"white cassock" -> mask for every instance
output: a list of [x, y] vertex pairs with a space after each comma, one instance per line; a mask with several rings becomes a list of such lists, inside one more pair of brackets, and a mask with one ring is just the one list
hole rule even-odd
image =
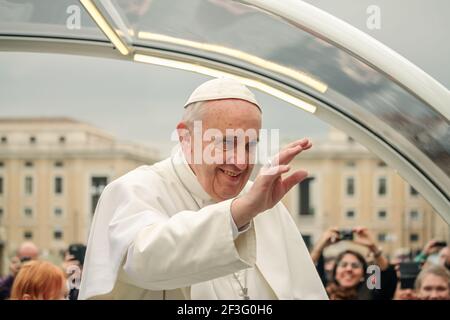
[[[151, 166], [142, 166], [128, 173], [109, 184], [102, 193], [92, 222], [79, 295], [79, 299], [243, 299], [245, 290], [250, 299], [327, 299], [327, 295], [300, 234], [286, 209], [281, 202], [271, 209], [257, 216], [245, 231], [238, 232], [231, 216], [230, 209], [232, 199], [215, 203], [201, 186], [179, 149], [173, 156]], [[242, 192], [246, 192], [251, 186], [250, 181]]]

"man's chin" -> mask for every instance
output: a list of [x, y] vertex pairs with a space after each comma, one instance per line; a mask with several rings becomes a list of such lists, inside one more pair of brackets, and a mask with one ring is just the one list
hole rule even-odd
[[240, 191], [239, 189], [239, 191], [227, 192], [223, 192], [218, 195], [220, 201], [225, 201], [234, 198], [239, 195]]

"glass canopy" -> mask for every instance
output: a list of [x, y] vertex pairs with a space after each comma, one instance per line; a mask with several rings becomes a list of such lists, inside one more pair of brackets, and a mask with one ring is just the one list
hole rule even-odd
[[79, 1], [75, 0], [61, 0], [57, 1], [53, 0], [20, 0], [16, 1], [0, 0], [0, 34], [11, 36], [38, 36], [42, 37], [84, 39], [109, 41], [102, 32], [82, 7]]
[[[267, 86], [275, 88], [286, 95], [307, 102], [299, 106], [310, 112], [316, 112], [318, 116], [325, 112], [331, 112], [344, 119], [373, 140], [381, 141], [382, 147], [395, 153], [416, 176], [428, 182], [441, 197], [441, 203], [428, 199], [449, 221], [450, 177], [450, 128], [448, 116], [449, 104], [445, 106], [446, 113], [417, 92], [380, 68], [367, 61], [347, 48], [337, 45], [334, 39], [328, 39], [310, 27], [255, 6], [263, 1], [199, 0], [120, 0], [74, 1], [26, 0], [14, 1], [0, 0], [0, 39], [33, 37], [61, 40], [77, 40], [113, 43], [118, 57], [147, 62], [159, 62], [144, 57], [154, 57], [181, 61], [178, 67], [201, 72], [203, 66], [231, 74], [244, 74], [247, 79], [261, 81]], [[444, 93], [445, 103], [449, 101], [450, 93], [436, 83], [437, 90]], [[402, 168], [379, 153], [375, 152], [402, 173]], [[425, 194], [421, 186], [411, 183]]]

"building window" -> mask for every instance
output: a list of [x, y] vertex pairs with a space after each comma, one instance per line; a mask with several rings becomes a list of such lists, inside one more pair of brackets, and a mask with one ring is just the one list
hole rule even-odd
[[378, 213], [378, 218], [383, 220], [386, 219], [387, 215], [387, 214], [386, 210], [379, 210]]
[[58, 176], [59, 177], [55, 177], [54, 182], [54, 190], [55, 194], [59, 195], [63, 193], [63, 178]]
[[64, 211], [60, 208], [58, 207], [54, 209], [54, 215], [58, 217], [61, 216], [62, 216], [63, 212]]
[[346, 180], [346, 192], [347, 196], [353, 196], [355, 192], [355, 182], [353, 177], [348, 177]]
[[310, 216], [314, 215], [314, 209], [312, 206], [312, 193], [311, 182], [316, 178], [312, 177], [309, 177], [301, 182], [299, 185], [299, 214], [303, 216]]
[[347, 161], [345, 164], [346, 167], [355, 167], [356, 165], [354, 161]]
[[419, 220], [419, 212], [416, 210], [411, 210], [410, 213], [410, 219], [413, 220]]
[[4, 162], [0, 161], [0, 168], [4, 167]]
[[379, 166], [377, 167], [386, 167], [387, 166], [385, 162], [380, 160], [377, 165]]
[[1, 142], [2, 144], [6, 144], [8, 141], [6, 136], [2, 136], [1, 138]]
[[35, 144], [36, 142], [36, 137], [34, 136], [30, 136], [29, 140], [30, 144]]
[[312, 247], [312, 236], [307, 234], [302, 234], [302, 237], [306, 246], [308, 249], [309, 251]]
[[3, 193], [3, 177], [0, 177], [0, 195], [4, 194]]
[[102, 192], [106, 186], [108, 182], [108, 178], [104, 176], [98, 176], [96, 177], [91, 177], [91, 184], [90, 188], [91, 192], [91, 213], [94, 214], [99, 199]]
[[413, 196], [417, 196], [419, 194], [417, 190], [411, 186], [410, 187], [410, 195]]
[[31, 195], [33, 192], [33, 178], [30, 176], [26, 176], [25, 179], [25, 194], [27, 195]]
[[24, 213], [27, 218], [31, 218], [33, 215], [33, 210], [30, 208], [28, 207], [24, 209]]
[[346, 213], [346, 217], [349, 219], [353, 219], [355, 216], [355, 211], [353, 210], [347, 210]]
[[411, 242], [415, 242], [419, 241], [419, 235], [417, 233], [414, 233], [410, 234], [410, 240]]
[[25, 231], [23, 235], [24, 239], [25, 239], [29, 240], [33, 238], [33, 233], [30, 231]]
[[386, 233], [378, 233], [377, 238], [379, 243], [380, 242], [386, 242]]
[[33, 162], [31, 161], [26, 161], [25, 163], [25, 167], [33, 167]]
[[0, 219], [2, 219], [4, 214], [3, 208], [1, 206], [0, 208]]
[[65, 136], [60, 136], [59, 138], [59, 142], [60, 144], [64, 144], [66, 141], [66, 140]]
[[56, 161], [54, 164], [55, 167], [63, 167], [64, 165], [65, 164], [61, 161]]
[[61, 240], [63, 237], [63, 232], [60, 230], [55, 230], [53, 234], [54, 239], [57, 240]]
[[385, 177], [380, 177], [378, 180], [378, 195], [383, 196], [387, 194], [387, 182]]

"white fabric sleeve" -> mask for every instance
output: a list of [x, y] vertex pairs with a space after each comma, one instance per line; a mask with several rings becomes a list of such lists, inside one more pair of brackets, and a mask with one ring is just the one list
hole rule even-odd
[[232, 230], [233, 239], [236, 240], [238, 236], [245, 232], [249, 230], [251, 226], [251, 222], [247, 224], [239, 229], [238, 228], [230, 212], [230, 222]]
[[253, 226], [249, 226], [246, 233], [234, 240], [230, 218], [231, 214], [230, 209], [232, 199], [205, 207], [198, 211], [184, 211], [177, 213], [166, 221], [150, 225], [140, 231], [128, 249], [123, 268], [127, 277], [126, 281], [137, 286], [151, 290], [173, 289], [188, 286], [230, 274], [253, 266], [256, 260], [256, 238]]

